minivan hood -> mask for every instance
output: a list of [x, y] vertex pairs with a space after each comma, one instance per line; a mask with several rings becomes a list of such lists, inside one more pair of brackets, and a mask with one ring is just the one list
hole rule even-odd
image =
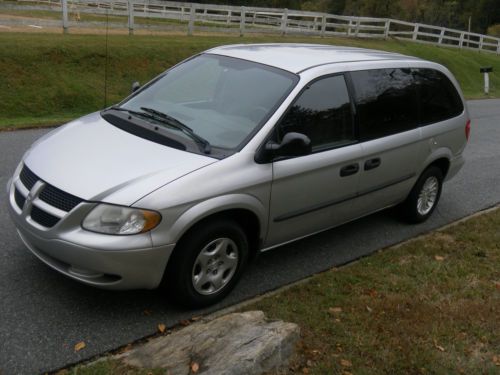
[[148, 193], [184, 175], [217, 161], [217, 159], [164, 146], [128, 133], [112, 125], [103, 119], [99, 113], [92, 113], [55, 130], [38, 140], [27, 153], [24, 159], [25, 164], [44, 181], [62, 190], [86, 200], [101, 201], [129, 206]]

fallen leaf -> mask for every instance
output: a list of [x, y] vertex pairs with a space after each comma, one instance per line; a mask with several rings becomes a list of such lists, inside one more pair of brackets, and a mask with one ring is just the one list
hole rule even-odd
[[369, 294], [371, 297], [376, 297], [378, 293], [375, 289], [370, 289]]
[[152, 314], [152, 310], [147, 309], [146, 308], [143, 312], [144, 315], [148, 316]]
[[199, 370], [199, 364], [196, 362], [192, 362], [190, 366], [191, 372], [193, 373], [197, 373]]
[[302, 369], [302, 373], [305, 374], [309, 374], [309, 369], [305, 367]]
[[179, 323], [183, 326], [188, 326], [192, 323], [188, 320], [181, 320]]
[[442, 346], [438, 345], [436, 340], [432, 340], [434, 341], [434, 344], [435, 348], [442, 352], [446, 351], [444, 350], [446, 349]]
[[493, 363], [497, 366], [500, 366], [500, 354], [499, 356], [495, 355], [493, 355], [492, 359]]
[[120, 354], [130, 351], [132, 348], [132, 344], [128, 344], [124, 347], [123, 347], [116, 352], [119, 354]]
[[341, 366], [346, 367], [352, 367], [352, 362], [346, 359], [341, 359], [340, 362]]
[[494, 282], [496, 289], [499, 289], [500, 291], [500, 282]]
[[201, 316], [195, 316], [191, 318], [191, 321], [195, 322], [201, 319]]
[[82, 341], [75, 344], [74, 349], [75, 352], [79, 351], [85, 348], [86, 346], [85, 342]]
[[330, 307], [328, 310], [329, 313], [332, 314], [338, 314], [342, 312], [342, 308], [340, 307]]
[[161, 324], [163, 323], [159, 324], [158, 323], [157, 329], [158, 327], [158, 331], [161, 333], [164, 333], [166, 331], [166, 327], [165, 324]]
[[372, 308], [371, 308], [368, 306], [366, 306], [367, 311], [371, 313], [373, 311]]
[[308, 367], [312, 367], [313, 366], [313, 362], [311, 360], [307, 360], [306, 364]]
[[439, 255], [435, 255], [434, 257], [436, 261], [444, 261], [445, 258], [444, 257]]

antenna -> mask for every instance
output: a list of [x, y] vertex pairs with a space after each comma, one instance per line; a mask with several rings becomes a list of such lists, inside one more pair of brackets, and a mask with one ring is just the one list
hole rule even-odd
[[108, 39], [109, 19], [109, 9], [106, 9], [106, 22], [105, 43], [105, 60], [104, 81], [104, 108], [108, 107], [107, 106], [107, 86], [108, 66]]

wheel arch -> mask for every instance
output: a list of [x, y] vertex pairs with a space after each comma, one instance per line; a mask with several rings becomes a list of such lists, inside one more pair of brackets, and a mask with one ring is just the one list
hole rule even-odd
[[267, 231], [267, 220], [266, 211], [264, 205], [254, 197], [244, 194], [233, 194], [233, 195], [217, 197], [200, 203], [192, 207], [181, 215], [172, 226], [170, 235], [173, 241], [171, 242], [179, 243], [186, 236], [196, 230], [196, 228], [211, 220], [220, 219], [229, 219], [237, 222], [246, 234], [249, 242], [250, 255], [255, 256], [258, 252], [263, 237]]
[[449, 172], [451, 161], [453, 157], [451, 150], [444, 148], [440, 148], [434, 152], [427, 158], [423, 164], [424, 167], [420, 170], [419, 177], [426, 170], [430, 167], [433, 166], [439, 167], [443, 174], [443, 179], [445, 179], [448, 172]]

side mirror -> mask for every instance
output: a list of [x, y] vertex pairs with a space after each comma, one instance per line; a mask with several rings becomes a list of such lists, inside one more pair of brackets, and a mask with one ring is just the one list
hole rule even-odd
[[131, 93], [133, 93], [138, 90], [141, 86], [139, 82], [136, 81], [132, 83], [131, 89]]
[[306, 135], [294, 132], [290, 132], [285, 134], [280, 144], [270, 141], [266, 143], [264, 147], [256, 158], [256, 161], [262, 163], [270, 161], [273, 157], [282, 156], [301, 156], [310, 154], [312, 150], [311, 141]]

